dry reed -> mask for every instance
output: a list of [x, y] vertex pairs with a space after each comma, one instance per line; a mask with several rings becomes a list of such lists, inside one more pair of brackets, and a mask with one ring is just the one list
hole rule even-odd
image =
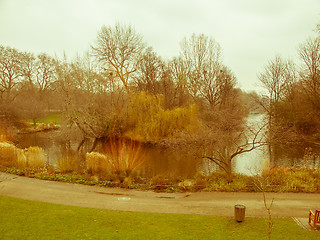
[[0, 165], [7, 167], [10, 167], [15, 165], [16, 155], [17, 155], [16, 148], [14, 145], [6, 142], [0, 142]]
[[108, 159], [106, 155], [100, 153], [94, 152], [90, 152], [92, 153], [87, 153], [86, 156], [87, 167], [89, 171], [93, 174], [97, 174], [106, 173], [109, 171], [108, 166]]
[[69, 154], [67, 155], [62, 157], [57, 163], [58, 170], [61, 172], [67, 173], [72, 172], [78, 171], [80, 167], [79, 164], [79, 160], [78, 162], [77, 157], [71, 154]]

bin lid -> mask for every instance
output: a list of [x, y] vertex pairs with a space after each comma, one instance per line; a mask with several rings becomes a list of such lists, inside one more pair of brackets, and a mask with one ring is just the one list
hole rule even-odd
[[234, 206], [237, 208], [245, 208], [245, 206], [243, 205], [238, 205], [238, 204]]

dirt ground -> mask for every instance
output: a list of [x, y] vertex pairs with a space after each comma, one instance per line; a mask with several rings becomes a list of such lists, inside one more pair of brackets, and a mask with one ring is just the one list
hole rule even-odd
[[[233, 193], [221, 192], [170, 193], [157, 193], [150, 191], [131, 190], [115, 188], [106, 188], [48, 181], [41, 180], [17, 176], [4, 173], [0, 173], [0, 195], [9, 196], [24, 199], [52, 203], [84, 207], [124, 211], [163, 213], [192, 214], [224, 216], [234, 216], [234, 205], [239, 204], [246, 206], [246, 217], [267, 217], [267, 212], [264, 205], [262, 193], [253, 193], [237, 192]], [[290, 193], [266, 193], [268, 203], [274, 197], [274, 203], [272, 209], [272, 217], [283, 217], [308, 218], [309, 209], [320, 209], [320, 194]]]

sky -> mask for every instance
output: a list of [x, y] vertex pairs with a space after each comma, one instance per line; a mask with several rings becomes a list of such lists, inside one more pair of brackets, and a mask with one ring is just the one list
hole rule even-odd
[[224, 63], [233, 71], [239, 82], [239, 87], [247, 91], [254, 90], [259, 91], [258, 73], [263, 71], [264, 66], [278, 55], [298, 62], [297, 47], [305, 42], [307, 38], [315, 35], [314, 29], [320, 22], [320, 0], [3, 0], [0, 0], [0, 45], [8, 46], [37, 54], [43, 52], [61, 57], [65, 52], [69, 59], [88, 50], [94, 43], [98, 32], [102, 26], [114, 26], [117, 22], [133, 26], [137, 32], [141, 34], [148, 45], [152, 47], [156, 53], [166, 60], [179, 55], [181, 39], [188, 37], [193, 33], [202, 33], [213, 38], [221, 45]]

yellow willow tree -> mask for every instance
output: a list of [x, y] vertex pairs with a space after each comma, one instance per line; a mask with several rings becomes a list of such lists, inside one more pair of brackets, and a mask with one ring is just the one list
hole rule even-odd
[[140, 141], [155, 142], [165, 138], [175, 137], [182, 134], [191, 132], [198, 126], [198, 118], [197, 120], [198, 109], [195, 104], [184, 107], [180, 107], [172, 109], [164, 109], [164, 97], [161, 95], [151, 95], [144, 92], [140, 92], [131, 96], [131, 101], [128, 110], [128, 122], [130, 126], [130, 130], [127, 132], [127, 136]]

